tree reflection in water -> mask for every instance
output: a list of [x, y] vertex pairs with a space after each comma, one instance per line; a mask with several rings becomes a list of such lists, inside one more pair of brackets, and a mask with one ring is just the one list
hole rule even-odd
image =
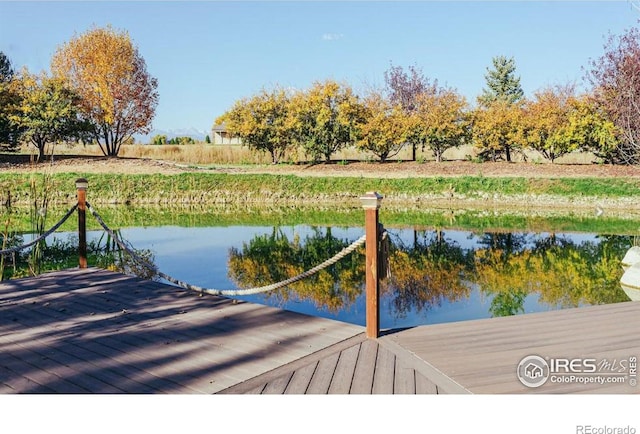
[[[88, 263], [94, 266], [140, 277], [151, 280], [157, 280], [157, 277], [153, 271], [137, 263], [127, 253], [123, 252], [117, 244], [110, 236], [104, 234], [98, 238], [87, 243]], [[46, 239], [42, 242], [39, 269], [43, 272], [73, 268], [78, 266], [78, 240], [77, 235], [69, 235], [65, 237], [54, 237], [50, 239]], [[5, 257], [1, 264], [1, 279], [5, 279], [25, 277], [32, 275], [33, 268], [31, 263], [30, 250], [26, 249], [9, 256]], [[7, 240], [7, 247], [19, 246], [27, 241], [25, 234], [12, 234]], [[149, 263], [153, 265], [154, 255], [149, 249], [134, 249], [135, 253]]]
[[[300, 274], [326, 260], [350, 245], [351, 241], [340, 239], [332, 235], [332, 229], [312, 228], [313, 234], [301, 240], [298, 234], [289, 239], [279, 228], [274, 227], [272, 233], [267, 235], [258, 235], [243, 245], [241, 249], [231, 248], [229, 254], [228, 269], [229, 277], [240, 288], [258, 287], [282, 281]], [[270, 292], [267, 296], [285, 302], [292, 299], [313, 301], [317, 307], [335, 312], [352, 304], [361, 293], [364, 280], [364, 250], [360, 249], [333, 265], [307, 278], [281, 289]]]
[[[391, 243], [389, 256], [392, 275], [381, 283], [381, 291], [389, 318], [401, 319], [417, 313], [428, 314], [446, 304], [464, 301], [477, 294], [491, 303], [485, 311], [490, 316], [512, 315], [530, 311], [530, 303], [553, 309], [592, 304], [614, 303], [628, 300], [618, 283], [622, 273], [621, 259], [633, 242], [633, 236], [580, 234], [473, 232], [463, 231], [388, 229]], [[287, 236], [287, 231], [277, 226], [246, 241], [239, 247], [224, 247], [222, 255], [227, 257], [227, 272], [232, 282], [239, 288], [262, 286], [293, 277], [319, 264], [351, 244], [353, 237], [336, 236], [341, 230], [328, 227], [305, 227], [303, 236], [295, 232]], [[359, 249], [338, 262], [313, 276], [276, 291], [264, 295], [270, 304], [303, 301], [311, 303], [319, 310], [335, 313], [350, 309], [364, 297], [364, 249]], [[105, 234], [89, 243], [89, 264], [147, 278], [156, 278], [151, 271], [138, 265]], [[77, 267], [77, 235], [68, 235], [66, 239], [59, 237], [48, 241], [43, 251], [42, 271]], [[21, 252], [4, 260], [3, 278], [21, 277], [29, 275], [28, 252]], [[19, 245], [30, 239], [28, 234], [7, 233], [5, 246]], [[149, 262], [155, 261], [152, 250], [137, 250]], [[187, 269], [183, 280], [189, 281]]]
[[399, 237], [392, 237], [393, 244], [390, 256], [391, 277], [382, 283], [383, 291], [390, 296], [395, 317], [402, 317], [411, 311], [421, 312], [430, 310], [433, 306], [440, 306], [444, 300], [452, 302], [468, 297], [470, 291], [469, 286], [464, 281], [464, 276], [472, 263], [469, 258], [469, 253], [464, 251], [457, 243], [447, 239], [442, 231], [420, 232], [414, 230], [413, 243], [405, 245]]
[[[625, 301], [626, 297], [620, 289], [619, 280], [622, 272], [620, 261], [631, 242], [630, 236], [597, 236], [578, 242], [568, 235], [519, 233], [485, 233], [478, 235], [467, 233], [465, 247], [440, 230], [413, 231], [413, 237], [406, 237], [406, 231], [392, 231], [390, 255], [391, 276], [380, 284], [382, 296], [388, 298], [392, 317], [401, 318], [412, 312], [426, 312], [447, 302], [461, 301], [468, 297], [473, 286], [477, 284], [483, 297], [492, 299], [488, 312], [494, 317], [525, 313], [525, 302], [529, 296], [536, 296], [539, 302], [554, 308], [560, 308]], [[233, 248], [229, 251], [228, 272], [233, 282], [240, 288], [262, 286], [290, 278], [315, 266], [349, 245], [351, 241], [333, 236], [331, 228], [313, 228], [312, 234], [302, 239], [297, 234], [290, 238], [275, 226], [270, 234], [256, 236], [239, 249]], [[364, 291], [364, 250], [360, 250], [317, 274], [266, 296], [281, 302], [296, 300], [311, 301], [319, 308], [333, 312], [350, 307]], [[396, 233], [405, 232], [403, 238]]]
[[577, 242], [566, 236], [532, 234], [515, 249], [506, 250], [491, 247], [479, 249], [474, 252], [474, 282], [480, 285], [483, 293], [493, 296], [492, 313], [496, 315], [507, 315], [523, 312], [524, 295], [536, 294], [541, 302], [553, 307], [563, 308], [591, 304], [601, 304], [625, 301], [626, 297], [620, 289], [619, 281], [622, 274], [621, 260], [631, 241], [625, 237], [602, 236], [597, 238], [598, 242], [588, 240]]

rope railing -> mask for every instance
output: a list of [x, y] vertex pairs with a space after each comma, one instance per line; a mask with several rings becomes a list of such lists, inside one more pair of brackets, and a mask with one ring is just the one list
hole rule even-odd
[[100, 216], [86, 200], [87, 180], [81, 177], [76, 182], [78, 204], [79, 268], [87, 268], [86, 251], [87, 250], [85, 212], [87, 208], [100, 225], [112, 238], [135, 262], [151, 271], [157, 276], [182, 288], [212, 295], [237, 296], [255, 294], [270, 291], [281, 288], [313, 275], [337, 262], [362, 246], [365, 245], [365, 284], [366, 306], [366, 338], [378, 338], [380, 330], [380, 280], [389, 274], [388, 252], [388, 239], [386, 232], [378, 222], [379, 215], [378, 211], [383, 197], [375, 192], [368, 192], [359, 198], [365, 213], [365, 235], [360, 238], [331, 258], [311, 269], [291, 278], [269, 285], [252, 288], [221, 290], [201, 287], [189, 284], [166, 274], [158, 270], [157, 266], [142, 258], [113, 231], [108, 226]]
[[0, 256], [2, 256], [16, 253], [27, 248], [31, 247], [36, 244], [48, 237], [55, 232], [58, 228], [64, 224], [69, 217], [76, 211], [78, 205], [76, 204], [53, 226], [47, 231], [42, 234], [36, 238], [27, 243], [17, 246], [2, 250], [0, 250]]
[[92, 206], [86, 201], [86, 207], [102, 227], [124, 251], [128, 253], [134, 261], [152, 271], [158, 276], [176, 285], [185, 289], [213, 295], [230, 296], [238, 296], [251, 295], [271, 291], [282, 288], [311, 276], [328, 267], [334, 264], [365, 244], [366, 239], [366, 235], [364, 235], [342, 250], [332, 257], [318, 265], [306, 271], [295, 276], [279, 282], [264, 286], [249, 288], [224, 290], [218, 289], [205, 288], [187, 283], [175, 278], [160, 271], [155, 265], [150, 263], [140, 256], [119, 237], [117, 233], [110, 228]]

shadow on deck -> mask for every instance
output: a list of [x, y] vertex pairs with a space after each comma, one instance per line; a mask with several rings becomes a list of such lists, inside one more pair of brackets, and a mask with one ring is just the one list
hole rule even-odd
[[[640, 328], [640, 303], [627, 303], [420, 327], [387, 333], [376, 340], [365, 339], [363, 327], [214, 296], [203, 296], [168, 285], [93, 268], [68, 270], [0, 283], [0, 393], [111, 393], [160, 394], [260, 393], [325, 394], [540, 393], [639, 393], [630, 364], [640, 353], [640, 341], [634, 332]], [[525, 387], [516, 377], [518, 362], [533, 353], [544, 358], [589, 358], [614, 364], [618, 372], [601, 372], [603, 377], [618, 379], [604, 384], [583, 382], [561, 383], [550, 381], [538, 388]]]

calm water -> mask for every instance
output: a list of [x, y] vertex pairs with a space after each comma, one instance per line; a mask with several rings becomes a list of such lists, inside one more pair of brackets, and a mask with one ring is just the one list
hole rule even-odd
[[[458, 230], [435, 231], [390, 228], [391, 277], [383, 284], [381, 306], [381, 328], [395, 328], [541, 311], [592, 304], [611, 303], [628, 300], [618, 284], [622, 271], [619, 261], [633, 241], [631, 237], [590, 233], [491, 232]], [[294, 226], [179, 227], [173, 226], [126, 228], [119, 232], [137, 250], [148, 250], [159, 269], [174, 277], [198, 286], [217, 289], [229, 289], [269, 284], [310, 268], [328, 258], [363, 234], [362, 227]], [[286, 290], [238, 298], [302, 313], [364, 325], [365, 315], [363, 255], [358, 253], [315, 278]], [[103, 232], [90, 232], [89, 239], [96, 241]]]

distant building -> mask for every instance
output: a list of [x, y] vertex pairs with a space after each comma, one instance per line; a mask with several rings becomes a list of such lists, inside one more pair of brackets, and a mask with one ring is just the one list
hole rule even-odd
[[241, 145], [242, 143], [240, 138], [236, 136], [232, 135], [228, 132], [224, 123], [222, 124], [213, 126], [212, 131], [212, 144], [217, 145]]

